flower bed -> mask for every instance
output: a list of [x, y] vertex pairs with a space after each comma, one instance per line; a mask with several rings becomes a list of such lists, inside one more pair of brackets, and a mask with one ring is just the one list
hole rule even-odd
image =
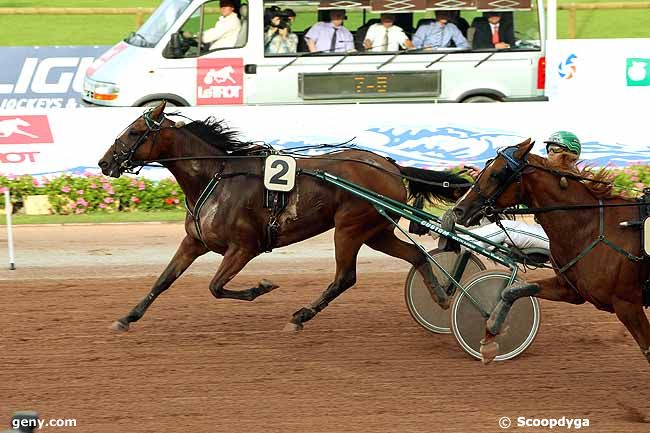
[[47, 195], [51, 206], [52, 212], [58, 214], [80, 214], [90, 212], [143, 211], [174, 209], [183, 208], [184, 194], [174, 179], [168, 179], [153, 181], [142, 178], [123, 177], [115, 179], [99, 175], [87, 174], [83, 176], [75, 176], [65, 175], [51, 179], [28, 176], [0, 176], [0, 185], [1, 189], [10, 188], [12, 200], [15, 210], [19, 210], [23, 207], [24, 198], [30, 195]]

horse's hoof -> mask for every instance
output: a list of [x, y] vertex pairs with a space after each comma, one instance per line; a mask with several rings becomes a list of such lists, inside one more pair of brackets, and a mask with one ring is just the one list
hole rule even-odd
[[499, 350], [499, 346], [497, 342], [493, 340], [486, 342], [485, 340], [481, 340], [480, 353], [482, 362], [484, 365], [488, 364], [494, 360], [497, 355]]
[[300, 325], [290, 322], [288, 323], [287, 323], [283, 329], [283, 331], [288, 332], [296, 333], [302, 330], [304, 326], [301, 323]]
[[120, 319], [112, 323], [111, 328], [112, 330], [118, 332], [125, 332], [129, 330], [129, 323], [125, 322], [121, 319]]
[[265, 279], [262, 279], [259, 283], [259, 287], [261, 288], [267, 293], [279, 287], [279, 286]]

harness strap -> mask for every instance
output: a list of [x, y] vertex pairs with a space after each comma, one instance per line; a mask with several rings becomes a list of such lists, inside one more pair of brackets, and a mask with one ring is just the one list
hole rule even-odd
[[615, 251], [623, 255], [630, 260], [635, 261], [641, 261], [645, 259], [642, 257], [636, 256], [625, 250], [608, 239], [606, 237], [604, 233], [604, 207], [601, 199], [599, 199], [599, 237], [593, 241], [576, 257], [557, 271], [562, 274], [569, 269], [588, 254], [598, 243], [602, 242], [604, 243]]
[[253, 174], [245, 172], [222, 174], [221, 172], [217, 172], [201, 192], [196, 202], [193, 211], [190, 207], [186, 196], [185, 201], [185, 206], [188, 213], [193, 220], [199, 239], [205, 244], [200, 225], [200, 213], [203, 207], [222, 179], [230, 178], [243, 175], [248, 176], [257, 176]]

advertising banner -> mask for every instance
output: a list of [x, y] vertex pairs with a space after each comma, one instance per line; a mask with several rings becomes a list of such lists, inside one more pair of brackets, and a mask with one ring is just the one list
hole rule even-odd
[[575, 100], [582, 98], [605, 101], [613, 99], [631, 99], [647, 101], [650, 96], [650, 39], [579, 39], [575, 40], [547, 40], [546, 93], [548, 97]]
[[[650, 161], [650, 136], [646, 132], [647, 116], [644, 111], [631, 111], [626, 103], [570, 103], [542, 102], [495, 104], [396, 104], [283, 106], [279, 107], [259, 106], [195, 107], [166, 110], [180, 113], [196, 120], [203, 120], [211, 116], [225, 120], [227, 125], [238, 131], [242, 140], [267, 142], [279, 150], [310, 145], [348, 143], [358, 148], [370, 150], [394, 159], [401, 164], [429, 168], [440, 168], [465, 164], [482, 167], [488, 159], [493, 158], [498, 148], [518, 143], [530, 137], [537, 141], [534, 152], [545, 156], [543, 140], [556, 130], [569, 130], [577, 134], [583, 143], [581, 156], [586, 162], [599, 166], [626, 166]], [[82, 110], [55, 110], [2, 112], [0, 118], [0, 172], [4, 174], [27, 174], [46, 176], [62, 173], [82, 174], [88, 171], [98, 172], [97, 162], [120, 133], [143, 113], [144, 108], [91, 108]], [[169, 177], [166, 169], [144, 169], [141, 174], [153, 178]], [[305, 154], [316, 155], [333, 149], [315, 149]], [[626, 116], [611, 116], [618, 111]], [[172, 115], [171, 119], [188, 121]]]
[[83, 89], [83, 82], [86, 71], [93, 62], [95, 58], [107, 50], [109, 46], [73, 46], [69, 47], [0, 47], [0, 57], [3, 65], [0, 69], [0, 110], [21, 110], [63, 108], [75, 108], [79, 106], [80, 93]]

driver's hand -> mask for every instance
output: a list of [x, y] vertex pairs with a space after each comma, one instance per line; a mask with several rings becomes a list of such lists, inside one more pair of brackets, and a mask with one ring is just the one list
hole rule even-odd
[[194, 37], [192, 33], [187, 31], [184, 31], [182, 34], [182, 36], [186, 39], [190, 39]]
[[481, 171], [481, 170], [476, 167], [472, 166], [463, 166], [463, 169], [466, 170], [466, 173], [475, 180], [477, 179]]

